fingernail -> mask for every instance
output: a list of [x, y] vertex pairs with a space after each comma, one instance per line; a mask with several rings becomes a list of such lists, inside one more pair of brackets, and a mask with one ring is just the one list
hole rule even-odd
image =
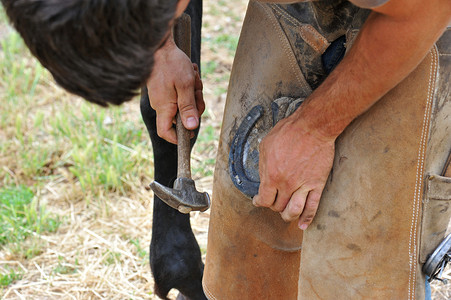
[[196, 118], [192, 117], [189, 117], [187, 120], [187, 126], [190, 128], [195, 128], [197, 126], [197, 122]]
[[299, 228], [302, 230], [306, 230], [308, 226], [308, 224], [302, 224]]

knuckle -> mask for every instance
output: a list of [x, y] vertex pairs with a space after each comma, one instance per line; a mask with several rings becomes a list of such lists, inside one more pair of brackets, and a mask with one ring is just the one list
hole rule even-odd
[[166, 131], [162, 130], [161, 128], [157, 128], [157, 135], [161, 138], [165, 138]]
[[313, 214], [308, 214], [303, 218], [304, 222], [309, 223], [311, 223], [313, 220], [315, 215]]
[[291, 176], [287, 178], [286, 177], [286, 182], [287, 186], [291, 187], [296, 190], [297, 188], [298, 190], [299, 185], [299, 181], [296, 176]]
[[180, 103], [179, 109], [182, 114], [184, 114], [188, 112], [194, 111], [196, 110], [195, 106], [191, 103], [188, 103], [184, 104]]
[[295, 217], [285, 214], [283, 214], [281, 215], [283, 220], [286, 222], [290, 222], [294, 220], [295, 218]]
[[259, 199], [258, 204], [263, 207], [269, 207], [273, 204], [273, 200], [268, 197], [261, 197], [263, 198]]
[[276, 205], [271, 206], [271, 210], [275, 211], [276, 212], [282, 212], [284, 211], [284, 207], [280, 204], [276, 204]]
[[300, 201], [295, 201], [297, 202], [291, 203], [290, 207], [290, 211], [294, 214], [295, 213], [300, 214], [304, 208], [304, 203]]
[[269, 201], [264, 201], [262, 200], [256, 203], [258, 204], [258, 205], [262, 207], [270, 207], [272, 203], [267, 202]]
[[268, 179], [272, 182], [277, 183], [283, 183], [284, 181], [284, 180], [280, 173], [276, 170], [272, 170], [268, 175]]

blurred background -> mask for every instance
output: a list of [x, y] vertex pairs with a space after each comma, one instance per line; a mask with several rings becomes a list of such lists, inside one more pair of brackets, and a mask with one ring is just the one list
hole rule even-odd
[[[148, 261], [148, 250], [152, 221], [152, 193], [147, 187], [153, 179], [153, 162], [150, 141], [139, 111], [139, 100], [135, 99], [120, 107], [101, 108], [65, 92], [57, 86], [47, 71], [29, 54], [20, 37], [8, 24], [4, 11], [0, 7], [0, 298], [5, 299], [158, 299], [153, 294], [153, 282]], [[199, 189], [211, 192], [216, 150], [230, 72], [247, 1], [243, 0], [205, 1], [202, 40], [202, 73], [207, 109], [203, 116], [203, 125], [192, 156], [193, 176]], [[193, 228], [205, 257], [209, 212], [191, 214]], [[433, 286], [434, 299], [451, 299], [450, 289], [439, 283]], [[445, 276], [451, 279], [449, 269]]]

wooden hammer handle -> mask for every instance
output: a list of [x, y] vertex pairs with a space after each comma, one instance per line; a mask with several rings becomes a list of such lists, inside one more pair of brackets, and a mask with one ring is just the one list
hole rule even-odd
[[[178, 111], [177, 116], [176, 130], [177, 136], [178, 165], [177, 176], [179, 178], [191, 178], [190, 155], [191, 150], [190, 139], [190, 131], [185, 128], [182, 122], [181, 117]], [[190, 16], [184, 13], [181, 17], [177, 19], [174, 29], [174, 40], [177, 46], [191, 59], [191, 20]]]

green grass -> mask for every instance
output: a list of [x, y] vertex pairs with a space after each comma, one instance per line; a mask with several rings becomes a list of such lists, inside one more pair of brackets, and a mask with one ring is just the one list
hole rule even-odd
[[[52, 128], [51, 133], [56, 140], [69, 146], [65, 156], [59, 158], [60, 163], [70, 165], [69, 170], [80, 183], [83, 191], [98, 194], [99, 190], [117, 192], [124, 194], [131, 189], [131, 182], [126, 178], [139, 177], [138, 171], [142, 170], [139, 166], [147, 165], [150, 155], [146, 154], [147, 143], [144, 139], [145, 136], [142, 129], [129, 121], [123, 121], [123, 111], [118, 108], [112, 108], [107, 111], [82, 102], [80, 106], [81, 119], [76, 113], [64, 109], [51, 120]], [[105, 123], [107, 116], [112, 123]]]
[[27, 102], [33, 97], [37, 86], [40, 81], [44, 68], [28, 55], [23, 42], [18, 33], [11, 31], [1, 42], [2, 53], [0, 63], [0, 74], [3, 84], [0, 83], [0, 87], [2, 88], [2, 100], [6, 100], [12, 104]]
[[206, 76], [214, 74], [216, 70], [217, 66], [218, 66], [216, 61], [210, 61], [206, 62], [201, 62], [201, 65], [203, 76]]
[[7, 22], [7, 17], [5, 12], [3, 8], [0, 8], [0, 23], [3, 24]]
[[215, 87], [214, 92], [215, 96], [219, 96], [226, 93], [227, 92], [227, 88], [219, 86], [220, 87]]
[[1, 271], [0, 274], [0, 289], [8, 286], [14, 282], [21, 279], [23, 275], [23, 273], [22, 271], [18, 271], [12, 268], [8, 267], [4, 269], [6, 270]]
[[[60, 256], [58, 256], [58, 263], [54, 270], [52, 272], [56, 274], [72, 274], [77, 272], [77, 268], [65, 262], [64, 257]], [[78, 266], [78, 262], [76, 260], [76, 266]]]
[[147, 265], [148, 263], [149, 253], [147, 249], [149, 248], [145, 247], [147, 248], [142, 248], [140, 244], [140, 242], [138, 238], [134, 239], [129, 239], [129, 243], [135, 246], [136, 251], [137, 255], [141, 258], [141, 265]]
[[138, 239], [130, 239], [129, 242], [133, 245], [135, 246], [137, 253], [140, 258], [144, 258], [147, 259], [148, 255], [148, 251], [144, 249], [140, 246], [140, 243]]
[[220, 47], [223, 47], [234, 53], [236, 50], [239, 38], [240, 37], [228, 34], [221, 34], [212, 39], [212, 42]]
[[206, 37], [202, 38], [202, 43], [212, 51], [217, 53], [217, 49], [224, 49], [228, 50], [228, 55], [232, 55], [235, 53], [237, 46], [239, 38], [238, 36], [233, 35], [225, 33], [212, 37]]
[[[109, 191], [123, 196], [133, 188], [141, 178], [152, 177], [152, 168], [149, 168], [151, 157], [148, 147], [148, 138], [140, 118], [132, 117], [124, 112], [124, 107], [105, 109], [86, 102], [64, 92], [55, 86], [50, 75], [29, 53], [19, 35], [12, 31], [0, 41], [0, 97], [1, 101], [0, 120], [0, 143], [0, 165], [3, 157], [8, 158], [4, 169], [0, 168], [0, 184], [9, 185], [24, 182], [30, 186], [41, 187], [68, 174], [80, 185], [86, 200], [104, 197]], [[0, 10], [0, 20], [4, 20], [3, 11]]]
[[[135, 99], [131, 104], [107, 109], [89, 103], [65, 92], [56, 85], [52, 77], [29, 52], [19, 34], [6, 25], [6, 18], [0, 5], [0, 30], [3, 34], [0, 39], [0, 248], [22, 258], [31, 258], [41, 253], [47, 244], [39, 239], [42, 233], [56, 231], [63, 218], [52, 213], [52, 207], [47, 206], [55, 201], [85, 201], [88, 205], [96, 203], [96, 207], [105, 207], [108, 214], [109, 201], [117, 200], [122, 196], [130, 196], [143, 186], [149, 184], [153, 175], [153, 166], [149, 139], [139, 112], [139, 102]], [[67, 274], [76, 270], [70, 265], [60, 259], [54, 273]], [[3, 282], [16, 280], [18, 272], [1, 274]], [[60, 197], [49, 200], [48, 186], [54, 187]], [[106, 256], [105, 263], [112, 263], [120, 258], [114, 253], [110, 253]], [[138, 248], [139, 256], [146, 252]], [[42, 196], [41, 191], [47, 192]]]
[[22, 186], [0, 189], [0, 246], [8, 244], [13, 247], [14, 252], [30, 258], [40, 251], [39, 247], [34, 243], [28, 244], [22, 243], [35, 232], [38, 235], [44, 232], [55, 232], [60, 224], [59, 218], [48, 213], [45, 206], [41, 205], [38, 207], [33, 192], [29, 188]]
[[108, 250], [107, 251], [103, 253], [104, 258], [103, 260], [103, 264], [106, 265], [113, 265], [119, 263], [120, 261], [121, 254], [120, 253]]

